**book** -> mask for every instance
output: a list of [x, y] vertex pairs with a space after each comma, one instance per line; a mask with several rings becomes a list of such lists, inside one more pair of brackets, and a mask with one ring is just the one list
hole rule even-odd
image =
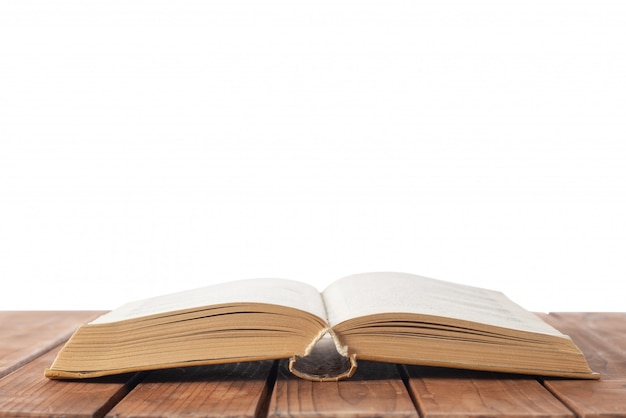
[[321, 293], [313, 286], [297, 281], [281, 279], [252, 279], [230, 282], [129, 303], [79, 327], [62, 348], [51, 366], [45, 370], [45, 376], [52, 379], [95, 377], [128, 372], [188, 366], [266, 360], [289, 359], [289, 371], [303, 378], [322, 381], [348, 378], [354, 373], [360, 360], [544, 376], [593, 379], [600, 377], [589, 368], [584, 356], [570, 338], [513, 302], [500, 292], [403, 273], [377, 272], [352, 275], [333, 282]]

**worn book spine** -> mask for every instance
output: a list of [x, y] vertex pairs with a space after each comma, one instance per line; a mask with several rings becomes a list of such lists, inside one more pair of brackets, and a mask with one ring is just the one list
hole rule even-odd
[[303, 379], [318, 381], [336, 381], [350, 377], [355, 373], [357, 367], [356, 354], [350, 354], [347, 347], [341, 343], [338, 337], [330, 327], [321, 332], [311, 343], [307, 348], [303, 356], [294, 356], [290, 358], [288, 366], [291, 373]]

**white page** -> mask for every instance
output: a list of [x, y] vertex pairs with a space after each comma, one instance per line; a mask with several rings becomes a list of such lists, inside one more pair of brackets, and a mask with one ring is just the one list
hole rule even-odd
[[448, 317], [526, 331], [557, 335], [563, 335], [536, 316], [511, 301], [500, 292], [442, 281], [404, 273], [365, 273], [346, 277], [333, 283], [323, 292], [323, 296], [330, 325], [334, 326], [349, 319], [367, 315], [393, 312], [422, 314]]
[[184, 309], [219, 304], [242, 303], [263, 303], [279, 305], [299, 309], [311, 313], [321, 318], [326, 319], [324, 307], [319, 290], [307, 284], [291, 280], [279, 279], [248, 279], [209, 286], [132, 302], [127, 304], [96, 319], [91, 323], [106, 323]]

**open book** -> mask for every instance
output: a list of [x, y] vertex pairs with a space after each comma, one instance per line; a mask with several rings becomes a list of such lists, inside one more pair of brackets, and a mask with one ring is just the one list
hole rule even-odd
[[364, 273], [343, 278], [333, 283], [321, 293], [312, 286], [296, 281], [277, 279], [254, 279], [226, 283], [130, 303], [110, 312], [79, 328], [65, 345], [45, 374], [48, 378], [86, 378], [126, 372], [186, 366], [289, 358], [289, 369], [298, 376], [315, 380], [334, 380], [351, 376], [359, 359], [375, 361], [573, 378], [599, 378], [589, 368], [583, 355], [572, 340], [498, 292], [402, 273]]

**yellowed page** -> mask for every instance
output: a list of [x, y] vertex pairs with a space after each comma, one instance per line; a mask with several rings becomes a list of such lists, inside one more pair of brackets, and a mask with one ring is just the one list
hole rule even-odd
[[383, 272], [352, 275], [339, 280], [329, 286], [323, 293], [329, 325], [334, 326], [344, 321], [361, 316], [391, 312], [412, 313], [448, 317], [502, 327], [554, 335], [562, 335], [559, 331], [548, 325], [535, 315], [515, 304], [500, 292], [442, 281], [404, 273]]
[[324, 307], [319, 290], [307, 284], [291, 280], [279, 279], [249, 279], [224, 283], [186, 291], [156, 297], [129, 303], [96, 319], [91, 323], [106, 323], [173, 311], [220, 304], [239, 303], [263, 303], [279, 305], [299, 309], [311, 313], [321, 318], [326, 319]]

